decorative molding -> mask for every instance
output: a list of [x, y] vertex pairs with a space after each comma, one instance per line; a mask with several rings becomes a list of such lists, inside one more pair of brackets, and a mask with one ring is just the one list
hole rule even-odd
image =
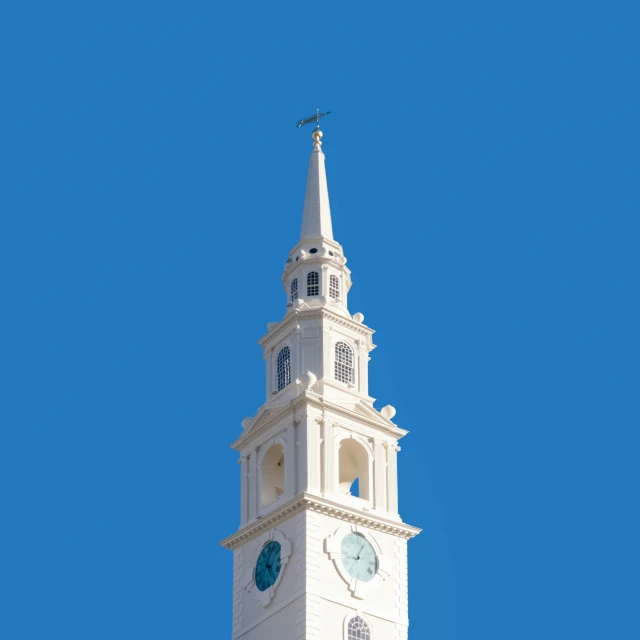
[[[375, 331], [365, 325], [355, 322], [352, 318], [348, 318], [337, 314], [325, 307], [320, 307], [316, 308], [309, 308], [305, 310], [295, 311], [287, 317], [287, 316], [275, 327], [261, 338], [258, 342], [264, 349], [269, 349], [268, 343], [274, 340], [294, 322], [298, 323], [299, 319], [327, 319], [337, 324], [347, 328], [363, 336], [368, 337], [371, 341], [371, 336]], [[371, 350], [376, 347], [371, 342]]]
[[[244, 589], [251, 594], [265, 607], [270, 604], [280, 583], [286, 567], [292, 552], [292, 547], [291, 543], [285, 535], [276, 529], [273, 529], [263, 535], [261, 540], [254, 553], [252, 561], [245, 569], [243, 584]], [[260, 554], [267, 543], [272, 541], [276, 541], [280, 544], [281, 550], [281, 569], [275, 582], [267, 589], [263, 591], [259, 591], [255, 582], [255, 567]]]
[[288, 519], [305, 508], [303, 502], [299, 499], [295, 499], [267, 515], [256, 519], [231, 536], [221, 541], [220, 545], [227, 549], [234, 550], [240, 547], [269, 529]]
[[390, 534], [405, 539], [412, 538], [420, 533], [421, 529], [396, 521], [388, 519], [368, 513], [363, 513], [356, 509], [341, 505], [324, 498], [305, 493], [301, 493], [291, 501], [266, 516], [259, 518], [248, 524], [237, 532], [221, 541], [223, 547], [232, 550], [236, 549], [262, 534], [266, 530], [274, 528], [282, 522], [305, 510], [309, 510], [373, 530]]
[[[325, 538], [324, 549], [329, 558], [333, 563], [337, 571], [355, 598], [362, 600], [391, 575], [391, 561], [383, 556], [381, 548], [373, 536], [367, 532], [361, 531], [357, 524], [343, 524], [334, 533]], [[375, 576], [368, 582], [361, 581], [349, 574], [342, 562], [342, 539], [350, 533], [357, 533], [370, 543], [376, 553], [377, 568]]]
[[364, 448], [367, 453], [368, 458], [368, 462], [372, 462], [374, 455], [374, 448], [371, 441], [374, 439], [361, 434], [341, 425], [337, 425], [336, 431], [334, 434], [334, 447], [335, 445], [337, 450], [344, 440], [352, 439], [359, 443]]

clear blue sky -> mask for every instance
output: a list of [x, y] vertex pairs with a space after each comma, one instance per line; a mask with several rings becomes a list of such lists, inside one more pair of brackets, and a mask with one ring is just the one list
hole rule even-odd
[[230, 444], [264, 399], [264, 364], [256, 341], [285, 310], [280, 271], [299, 231], [311, 131], [293, 125], [317, 108], [333, 110], [323, 126], [335, 236], [345, 247], [354, 281], [349, 303], [376, 332], [370, 370], [372, 396], [397, 407], [397, 423], [410, 431], [399, 456], [403, 519], [425, 531], [409, 545], [411, 640], [638, 639], [638, 351], [639, 197], [638, 4], [633, 2], [299, 2], [293, 3], [129, 2], [5, 2], [0, 9], [1, 99], [0, 103], [2, 348], [0, 626], [2, 640], [190, 640], [230, 638], [232, 555], [217, 544], [238, 526], [239, 471]]

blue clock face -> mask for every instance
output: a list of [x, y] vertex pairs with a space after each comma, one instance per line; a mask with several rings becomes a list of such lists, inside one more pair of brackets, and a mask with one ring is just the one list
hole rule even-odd
[[255, 582], [259, 591], [265, 591], [275, 583], [281, 570], [281, 544], [275, 541], [271, 541], [265, 545], [260, 554], [257, 561], [255, 571]]
[[343, 538], [341, 545], [341, 555], [342, 563], [349, 575], [360, 581], [367, 582], [373, 579], [378, 569], [378, 560], [372, 545], [361, 535], [357, 533], [350, 533]]

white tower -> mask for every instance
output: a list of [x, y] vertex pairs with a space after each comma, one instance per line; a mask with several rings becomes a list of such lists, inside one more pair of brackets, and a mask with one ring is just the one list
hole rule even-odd
[[391, 422], [396, 410], [389, 405], [377, 411], [368, 392], [368, 366], [373, 330], [363, 324], [364, 315], [348, 313], [347, 294], [352, 283], [342, 247], [333, 237], [320, 129], [316, 128], [309, 166], [300, 241], [289, 254], [282, 279], [287, 299], [286, 313], [280, 322], [268, 324], [268, 332], [260, 341], [266, 363], [267, 398], [255, 417], [242, 420], [243, 433], [231, 446], [241, 454], [241, 522], [238, 531], [221, 543], [234, 552], [233, 640], [406, 640], [408, 635], [407, 540], [421, 531], [402, 522], [398, 513], [397, 441], [408, 433]]

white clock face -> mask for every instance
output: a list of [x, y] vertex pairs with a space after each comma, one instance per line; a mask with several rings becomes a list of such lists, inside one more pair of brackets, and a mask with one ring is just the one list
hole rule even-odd
[[350, 576], [360, 581], [367, 582], [372, 580], [375, 576], [378, 569], [378, 560], [375, 552], [371, 544], [360, 533], [349, 533], [342, 539], [341, 546], [341, 560], [344, 568]]

